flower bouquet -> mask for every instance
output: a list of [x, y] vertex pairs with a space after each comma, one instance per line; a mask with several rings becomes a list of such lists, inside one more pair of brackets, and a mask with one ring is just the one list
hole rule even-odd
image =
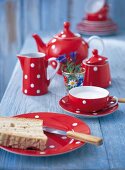
[[82, 86], [83, 84], [85, 70], [81, 67], [81, 64], [77, 64], [77, 56], [78, 56], [76, 52], [71, 52], [69, 56], [66, 56], [66, 54], [62, 55], [60, 55], [57, 59], [61, 64], [61, 68], [64, 79], [65, 87], [66, 85], [66, 90], [69, 90], [75, 87]]

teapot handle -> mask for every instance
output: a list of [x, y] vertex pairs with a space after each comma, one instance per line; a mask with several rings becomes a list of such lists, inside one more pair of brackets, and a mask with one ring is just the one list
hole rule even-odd
[[[102, 47], [102, 51], [100, 53], [101, 56], [104, 52], [105, 44], [104, 46], [104, 41], [102, 40], [103, 39], [98, 36], [92, 36], [88, 39], [88, 43], [90, 46], [90, 43], [94, 40], [98, 40], [100, 43]], [[96, 48], [95, 47], [95, 49], [96, 49]]]
[[57, 58], [53, 57], [49, 59], [48, 60], [48, 64], [49, 66], [50, 62], [56, 60], [57, 65], [55, 70], [54, 70], [52, 75], [50, 77], [48, 81], [50, 82], [48, 83], [50, 83], [59, 69], [60, 67], [60, 63], [55, 59]]

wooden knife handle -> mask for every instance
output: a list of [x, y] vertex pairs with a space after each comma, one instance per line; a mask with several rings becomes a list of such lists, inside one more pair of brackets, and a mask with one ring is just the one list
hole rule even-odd
[[119, 98], [118, 101], [120, 103], [125, 103], [125, 98]]
[[75, 132], [71, 131], [67, 131], [67, 137], [71, 138], [84, 142], [97, 145], [98, 146], [102, 144], [103, 142], [102, 138], [101, 138], [94, 136], [82, 133]]
[[[118, 98], [118, 102], [121, 103], [125, 103], [125, 98]], [[111, 99], [114, 101], [115, 101], [115, 98]]]

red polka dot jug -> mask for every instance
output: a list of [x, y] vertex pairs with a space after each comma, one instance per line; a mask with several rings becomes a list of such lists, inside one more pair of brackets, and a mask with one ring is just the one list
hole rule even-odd
[[85, 76], [83, 85], [86, 86], [96, 86], [105, 88], [109, 86], [110, 84], [111, 86], [111, 78], [110, 69], [108, 61], [109, 60], [105, 57], [101, 56], [98, 54], [98, 50], [94, 49], [96, 50], [93, 50], [93, 56], [91, 58], [84, 60], [83, 61], [82, 66], [85, 70]]
[[49, 86], [51, 81], [55, 75], [58, 70], [60, 66], [60, 64], [56, 61], [57, 62], [57, 66], [53, 73], [49, 79], [47, 77], [47, 69], [49, 64], [52, 60], [56, 60], [57, 59], [53, 58], [46, 60], [45, 57], [46, 55], [43, 53], [39, 53], [39, 52], [37, 53], [33, 53], [21, 54], [17, 55], [18, 58], [20, 62], [22, 70], [23, 70], [23, 81], [22, 90], [24, 94], [34, 96], [39, 96], [47, 93], [48, 91], [48, 86]]

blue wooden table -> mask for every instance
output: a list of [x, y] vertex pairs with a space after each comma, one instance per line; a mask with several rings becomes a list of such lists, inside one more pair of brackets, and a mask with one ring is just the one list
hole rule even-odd
[[[114, 113], [106, 117], [94, 119], [81, 118], [90, 126], [92, 134], [98, 136], [103, 137], [104, 143], [102, 146], [98, 147], [88, 144], [81, 148], [77, 150], [70, 153], [58, 156], [48, 157], [29, 157], [17, 155], [0, 150], [0, 168], [7, 170], [11, 169], [14, 170], [25, 170], [31, 169], [35, 170], [62, 169], [106, 169], [121, 168], [125, 169], [125, 104], [119, 104], [119, 109]], [[21, 86], [22, 72], [19, 63], [17, 63], [12, 76], [5, 93], [1, 102], [0, 109], [1, 116], [11, 116], [23, 113], [43, 111], [52, 112], [67, 113], [61, 109], [58, 104], [59, 99], [65, 95], [65, 89], [62, 77], [57, 74], [49, 88], [49, 93], [43, 96], [37, 97], [32, 97], [22, 94], [21, 90]], [[120, 35], [120, 36], [104, 38], [105, 46], [105, 54], [109, 59], [111, 69], [112, 81], [112, 85], [108, 89], [112, 95], [119, 97], [125, 97], [125, 47], [124, 43], [125, 39], [125, 35]], [[36, 46], [34, 41], [31, 36], [27, 38], [23, 48], [21, 52], [32, 52], [36, 51]]]

